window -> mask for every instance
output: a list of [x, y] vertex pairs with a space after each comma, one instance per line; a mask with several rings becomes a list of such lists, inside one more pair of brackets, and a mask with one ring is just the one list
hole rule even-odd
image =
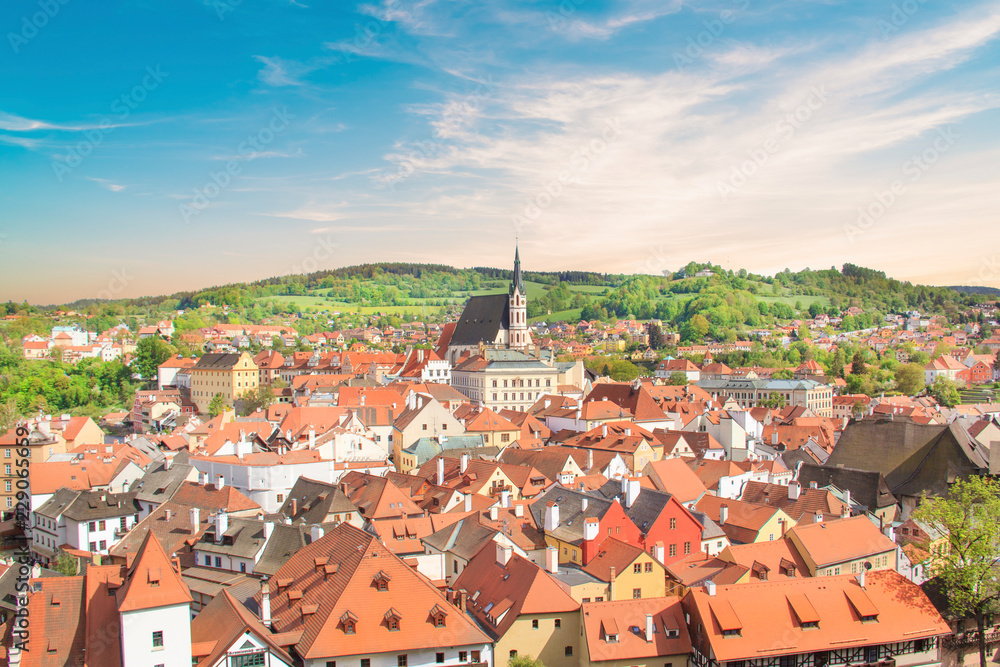
[[282, 494], [276, 494], [276, 500], [278, 503], [282, 503], [284, 500], [284, 495]]
[[691, 553], [691, 542], [685, 542], [684, 545], [684, 554], [686, 555]]
[[880, 651], [878, 646], [870, 646], [864, 648], [865, 662], [872, 663], [878, 662], [880, 658]]
[[425, 423], [423, 424], [422, 425], [422, 430], [424, 431], [428, 430], [428, 427], [426, 423]]
[[106, 540], [101, 540], [99, 543], [99, 549], [102, 551], [106, 550], [107, 546]]
[[670, 518], [669, 528], [672, 530], [676, 529], [677, 525], [677, 521], [676, 518]]
[[163, 648], [163, 631], [152, 631], [152, 644], [153, 648]]
[[89, 531], [93, 532], [96, 531], [96, 522], [94, 521], [90, 521], [89, 524]]
[[246, 571], [246, 564], [245, 562], [241, 562], [240, 565], [240, 571], [243, 573], [247, 572]]
[[598, 596], [594, 598], [595, 603], [596, 602], [603, 602], [604, 600], [603, 596]]
[[517, 651], [515, 650], [510, 650], [509, 653], [509, 658], [512, 659], [516, 658], [517, 656]]
[[633, 566], [633, 572], [637, 574], [643, 573], [642, 572], [642, 564], [640, 563], [635, 563]]
[[407, 658], [407, 654], [398, 654], [397, 657], [397, 667], [407, 667], [408, 662]]
[[98, 529], [102, 531], [106, 530], [106, 521], [101, 519], [98, 523]]
[[436, 655], [436, 663], [441, 664], [445, 663], [445, 654], [442, 652], [437, 652]]
[[554, 618], [554, 628], [558, 629], [561, 628], [561, 620], [560, 618], [556, 618], [555, 620]]
[[97, 546], [95, 542], [90, 542], [89, 544], [91, 553], [92, 552], [96, 552], [97, 550]]
[[360, 662], [360, 667], [370, 667], [370, 659], [368, 658], [362, 658]]
[[669, 547], [669, 557], [673, 557], [677, 555], [677, 545], [672, 543]]
[[216, 556], [215, 559], [215, 567], [220, 568], [222, 567], [222, 560], [220, 556]]
[[582, 599], [583, 604], [584, 603], [588, 603], [592, 600], [588, 597], [586, 597]]
[[573, 655], [573, 648], [571, 645], [567, 645], [564, 649], [564, 655], [568, 657]]
[[537, 619], [533, 619], [532, 622], [532, 629], [538, 629], [539, 627], [539, 620]]
[[646, 562], [645, 565], [644, 569], [646, 573], [651, 573], [653, 570], [653, 564], [650, 562]]
[[336, 661], [327, 661], [326, 663], [326, 667], [336, 667]]
[[389, 631], [399, 631], [399, 619], [393, 615], [389, 620]]
[[466, 651], [459, 651], [459, 663], [463, 663], [467, 662], [467, 655], [468, 655]]
[[634, 588], [633, 591], [633, 599], [641, 599], [642, 595], [641, 592], [641, 588]]
[[11, 464], [5, 464], [5, 474], [10, 475], [12, 474], [12, 469]]
[[211, 566], [211, 556], [207, 555], [204, 557], [205, 561], [205, 565], [207, 566]]
[[479, 663], [480, 661], [480, 652], [479, 650], [475, 650], [471, 652], [471, 662], [474, 663]]

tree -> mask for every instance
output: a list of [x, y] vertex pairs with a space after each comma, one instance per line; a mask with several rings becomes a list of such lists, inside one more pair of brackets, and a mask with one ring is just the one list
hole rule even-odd
[[692, 342], [701, 341], [708, 332], [710, 328], [710, 324], [704, 316], [699, 313], [694, 316], [683, 325], [681, 333], [684, 339]]
[[834, 377], [838, 377], [843, 378], [844, 374], [844, 370], [846, 363], [846, 355], [842, 349], [838, 348], [835, 353], [831, 366], [831, 375]]
[[159, 365], [171, 358], [176, 350], [164, 340], [155, 336], [149, 336], [140, 340], [136, 348], [136, 355], [133, 366], [143, 380], [149, 381], [156, 378]]
[[216, 393], [211, 400], [208, 407], [209, 414], [213, 418], [224, 412], [227, 407], [225, 403], [223, 395], [220, 393]]
[[16, 399], [12, 397], [0, 405], [0, 433], [4, 433], [15, 426], [18, 422], [21, 416], [18, 408]]
[[981, 667], [987, 667], [985, 631], [985, 616], [1000, 611], [1000, 583], [1000, 531], [996, 530], [1000, 522], [1000, 480], [977, 477], [956, 480], [945, 496], [924, 499], [913, 515], [915, 519], [925, 523], [947, 536], [947, 548], [931, 554], [930, 568], [933, 576], [938, 578], [943, 592], [947, 595], [951, 613], [960, 620], [974, 615], [976, 621]]
[[851, 368], [851, 373], [858, 376], [862, 375], [866, 372], [865, 356], [862, 350], [857, 350], [852, 357]]
[[666, 384], [672, 386], [683, 386], [688, 384], [688, 377], [685, 372], [675, 371], [670, 374], [666, 381]]
[[53, 565], [52, 569], [66, 576], [76, 576], [78, 573], [78, 560], [65, 551], [60, 551]]
[[961, 398], [955, 382], [945, 377], [938, 377], [934, 382], [930, 389], [930, 393], [936, 399], [938, 403], [947, 407], [953, 407], [959, 404]]
[[274, 402], [274, 393], [271, 388], [265, 385], [260, 385], [244, 394], [233, 403], [238, 415], [245, 416], [252, 414], [258, 409], [265, 410]]
[[924, 388], [924, 370], [920, 365], [913, 363], [908, 363], [899, 366], [895, 372], [895, 377], [897, 388], [899, 391], [908, 396], [914, 396], [920, 393]]
[[516, 656], [510, 658], [508, 662], [508, 667], [545, 667], [543, 663], [538, 659], [527, 656]]

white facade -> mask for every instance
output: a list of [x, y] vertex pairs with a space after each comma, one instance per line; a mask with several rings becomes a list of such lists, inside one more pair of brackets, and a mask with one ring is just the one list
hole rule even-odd
[[114, 517], [89, 521], [77, 521], [66, 517], [66, 543], [75, 548], [94, 553], [107, 554], [112, 546], [122, 538], [127, 530], [131, 529], [136, 524], [136, 514], [124, 515], [125, 523], [125, 531], [121, 530], [121, 517]]
[[[123, 665], [130, 667], [191, 667], [190, 604], [182, 604], [120, 613], [122, 656]], [[155, 633], [161, 633], [161, 646], [155, 646], [156, 641]]]
[[[362, 658], [370, 659], [370, 667], [398, 667], [401, 663], [410, 667], [455, 666], [467, 664], [472, 661], [473, 652], [479, 652], [479, 662], [493, 664], [492, 644], [476, 644], [470, 645], [451, 647], [440, 647], [435, 649], [414, 651], [407, 651], [403, 649], [383, 653], [347, 656], [333, 656], [303, 661], [306, 667], [327, 667], [328, 661], [334, 659], [346, 665], [359, 665]], [[444, 662], [437, 662], [437, 653], [444, 653]], [[461, 659], [460, 652], [466, 652], [466, 660]], [[407, 657], [405, 663], [399, 657], [404, 655]]]
[[260, 654], [264, 655], [262, 664], [272, 667], [293, 667], [270, 651], [269, 647], [255, 635], [251, 633], [241, 635], [211, 667], [228, 667], [241, 657]]

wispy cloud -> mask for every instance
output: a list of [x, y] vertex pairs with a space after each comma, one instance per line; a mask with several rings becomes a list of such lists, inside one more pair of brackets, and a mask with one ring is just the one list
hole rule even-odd
[[87, 177], [87, 179], [96, 183], [102, 187], [113, 192], [120, 192], [126, 189], [126, 185], [119, 184], [105, 179], [93, 177]]
[[267, 85], [272, 87], [301, 86], [306, 85], [305, 77], [315, 70], [317, 66], [277, 57], [271, 57], [256, 55], [255, 59], [264, 65], [258, 72], [258, 79]]

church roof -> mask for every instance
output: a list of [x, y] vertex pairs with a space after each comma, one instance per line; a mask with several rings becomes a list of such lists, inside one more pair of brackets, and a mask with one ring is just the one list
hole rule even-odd
[[495, 341], [500, 330], [509, 330], [509, 303], [507, 294], [495, 294], [470, 297], [459, 320], [456, 324], [449, 343], [452, 346], [477, 345], [481, 342], [491, 343]]

